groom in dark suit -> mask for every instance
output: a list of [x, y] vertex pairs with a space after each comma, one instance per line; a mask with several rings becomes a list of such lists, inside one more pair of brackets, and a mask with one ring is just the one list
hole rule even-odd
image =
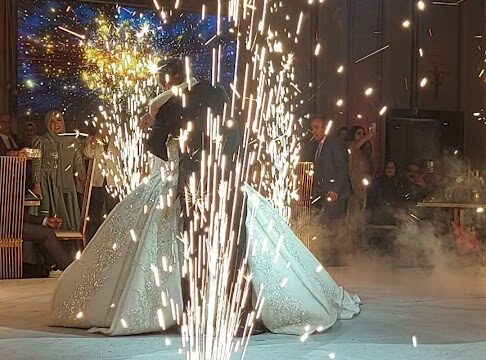
[[[183, 194], [183, 190], [192, 172], [199, 173], [202, 148], [209, 149], [209, 137], [206, 133], [207, 123], [207, 109], [211, 108], [212, 114], [222, 115], [225, 103], [229, 100], [225, 89], [219, 85], [212, 86], [211, 82], [206, 80], [197, 81], [192, 77], [191, 87], [181, 87], [185, 104], [183, 104], [182, 96], [172, 96], [159, 110], [155, 118], [147, 144], [147, 148], [151, 153], [164, 160], [168, 159], [166, 143], [169, 135], [179, 137], [180, 131], [188, 128], [190, 123], [191, 130], [185, 143], [187, 151], [180, 154], [179, 178], [179, 192]], [[175, 86], [180, 86], [187, 81], [184, 63], [181, 59], [159, 62], [159, 83], [163, 84], [165, 89], [170, 89]], [[241, 131], [237, 125], [230, 128], [224, 128], [224, 154], [231, 156], [236, 153], [242, 141]]]
[[[218, 85], [214, 86], [208, 81], [203, 80], [192, 85], [191, 90], [187, 89], [183, 90], [186, 103], [184, 107], [180, 96], [174, 96], [161, 107], [156, 116], [148, 142], [148, 150], [155, 155], [164, 160], [168, 158], [166, 143], [169, 134], [178, 137], [182, 129], [186, 129], [189, 121], [193, 127], [185, 144], [189, 150], [180, 155], [178, 194], [184, 207], [184, 187], [188, 184], [190, 176], [194, 171], [197, 180], [200, 173], [201, 153], [202, 148], [208, 149], [210, 139], [205, 132], [207, 127], [207, 109], [211, 108], [213, 114], [222, 116], [224, 111], [224, 104], [229, 100], [224, 88]], [[227, 159], [226, 172], [233, 170], [237, 162], [232, 160], [242, 144], [243, 137], [241, 128], [235, 120], [233, 126], [221, 128], [224, 143], [223, 152]], [[159, 83], [164, 83], [166, 89], [183, 84], [186, 80], [184, 64], [178, 59], [160, 63]], [[245, 252], [246, 240], [246, 230], [244, 225], [239, 229], [239, 221], [235, 221], [234, 231], [240, 232], [240, 241], [235, 250], [236, 269], [241, 259], [241, 254]], [[237, 204], [234, 219], [244, 219], [246, 215], [244, 204]], [[187, 231], [193, 216], [192, 210], [188, 216], [184, 211], [184, 227]], [[184, 297], [188, 296], [189, 292], [185, 288]]]
[[[62, 219], [55, 217], [36, 216], [29, 214], [26, 207], [23, 218], [22, 238], [23, 242], [23, 261], [24, 277], [38, 277], [40, 274], [44, 276], [48, 274], [48, 270], [53, 264], [60, 270], [66, 269], [72, 261], [58, 240], [54, 230], [60, 228], [62, 223]], [[11, 221], [9, 212], [3, 212], [0, 207], [0, 216], [5, 223]], [[14, 154], [10, 153], [10, 156], [26, 156], [18, 152]], [[37, 256], [39, 252], [43, 257]]]

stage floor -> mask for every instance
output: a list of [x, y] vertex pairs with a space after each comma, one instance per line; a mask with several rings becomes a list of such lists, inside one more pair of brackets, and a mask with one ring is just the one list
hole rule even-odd
[[[330, 330], [322, 334], [310, 336], [304, 344], [298, 337], [267, 334], [252, 337], [247, 353], [246, 359], [320, 359], [378, 360], [383, 359], [461, 359], [486, 359], [486, 281], [485, 270], [468, 270], [445, 272], [415, 269], [394, 269], [363, 264], [350, 267], [329, 269], [337, 282], [360, 295], [363, 301], [362, 313], [354, 320], [340, 321]], [[55, 285], [56, 279], [0, 281], [0, 359], [81, 359], [86, 360], [107, 359], [185, 359], [176, 353], [180, 342], [178, 335], [154, 335], [111, 338], [105, 336], [88, 334], [82, 330], [51, 328], [44, 325], [50, 295]], [[416, 347], [411, 339], [416, 336]]]

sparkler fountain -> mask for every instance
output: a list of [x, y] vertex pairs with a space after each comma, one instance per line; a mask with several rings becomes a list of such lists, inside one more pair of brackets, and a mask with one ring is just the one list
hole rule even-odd
[[[237, 58], [230, 107], [222, 114], [208, 114], [206, 134], [211, 138], [206, 148], [202, 149], [200, 175], [193, 174], [190, 185], [186, 190], [186, 210], [194, 208], [190, 230], [184, 234], [185, 252], [185, 262], [183, 274], [190, 282], [190, 300], [183, 316], [182, 327], [183, 346], [189, 359], [228, 359], [241, 348], [243, 358], [253, 324], [265, 302], [261, 290], [255, 297], [255, 308], [244, 318], [243, 307], [251, 293], [251, 272], [248, 266], [249, 249], [244, 249], [245, 257], [236, 263], [234, 255], [238, 247], [246, 246], [245, 239], [240, 239], [240, 229], [245, 226], [244, 218], [238, 215], [244, 213], [245, 195], [242, 184], [249, 183], [266, 195], [284, 218], [290, 219], [290, 204], [294, 195], [293, 174], [298, 157], [299, 144], [295, 133], [299, 125], [294, 114], [294, 100], [300, 91], [294, 79], [293, 54], [284, 50], [285, 38], [295, 38], [286, 30], [281, 31], [268, 20], [285, 20], [281, 2], [262, 0], [249, 1], [231, 0], [228, 4], [228, 16], [237, 38]], [[223, 154], [224, 131], [242, 121], [245, 125], [241, 150], [231, 158]], [[217, 83], [219, 76], [220, 47], [213, 49], [213, 84]], [[242, 339], [234, 340], [241, 321], [245, 327]], [[222, 4], [218, 1], [218, 18], [221, 14]], [[222, 35], [218, 26], [216, 37]]]

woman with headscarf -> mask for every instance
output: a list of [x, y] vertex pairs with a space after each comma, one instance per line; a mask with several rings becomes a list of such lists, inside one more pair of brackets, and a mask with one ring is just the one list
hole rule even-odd
[[350, 131], [351, 142], [349, 145], [350, 156], [349, 157], [349, 173], [352, 185], [353, 193], [349, 200], [348, 207], [348, 219], [353, 225], [363, 220], [364, 211], [366, 200], [366, 195], [367, 187], [371, 182], [374, 176], [374, 168], [372, 158], [372, 146], [370, 141], [376, 134], [374, 130], [367, 133], [363, 127], [359, 126], [353, 126]]
[[24, 128], [23, 141], [26, 147], [32, 147], [32, 146], [34, 142], [38, 137], [38, 129], [36, 124], [32, 121], [29, 121], [25, 123]]
[[75, 175], [83, 181], [85, 177], [84, 167], [81, 153], [74, 137], [61, 135], [65, 130], [64, 118], [59, 110], [52, 110], [45, 117], [47, 133], [39, 137], [34, 141], [33, 148], [41, 150], [41, 159], [33, 159], [33, 180], [34, 184], [33, 191], [36, 195], [43, 195], [39, 211], [43, 213], [61, 218], [63, 222], [63, 229], [70, 230], [78, 230], [80, 226], [80, 211], [78, 203], [75, 181]]

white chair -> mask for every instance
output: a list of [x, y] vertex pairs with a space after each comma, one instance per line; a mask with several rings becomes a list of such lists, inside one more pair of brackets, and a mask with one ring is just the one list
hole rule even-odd
[[0, 279], [15, 279], [22, 278], [22, 237], [24, 210], [25, 187], [26, 175], [26, 167], [27, 159], [23, 158], [7, 156], [0, 156]]
[[93, 171], [95, 164], [93, 159], [90, 159], [89, 162], [84, 188], [83, 200], [81, 210], [81, 222], [79, 230], [55, 230], [56, 235], [59, 240], [72, 241], [77, 241], [82, 242], [83, 249], [85, 247], [87, 242], [86, 235], [87, 231], [88, 215], [90, 204], [91, 195], [93, 178], [94, 171]]

